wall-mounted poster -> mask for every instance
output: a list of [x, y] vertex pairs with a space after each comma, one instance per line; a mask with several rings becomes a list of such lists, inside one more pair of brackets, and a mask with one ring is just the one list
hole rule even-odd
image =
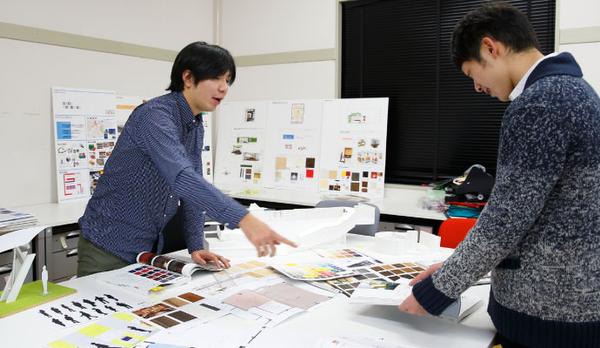
[[268, 107], [268, 124], [265, 169], [265, 186], [271, 186], [276, 188], [310, 190], [316, 192], [318, 180], [318, 159], [320, 150], [321, 132], [322, 102], [317, 100], [302, 100], [298, 101], [272, 101]]
[[321, 144], [320, 191], [331, 193], [337, 193], [350, 194], [375, 198], [383, 198], [384, 192], [384, 181], [388, 104], [388, 98], [361, 98], [359, 99], [348, 99], [326, 100], [323, 105], [323, 130], [327, 133]]
[[377, 199], [383, 197], [384, 189], [388, 102], [388, 98], [361, 98], [357, 99], [265, 101], [261, 102], [232, 102], [224, 104], [219, 111], [217, 157], [215, 181], [221, 188], [230, 189], [258, 188], [263, 187], [291, 190], [322, 192], [327, 194], [354, 195]]
[[267, 107], [268, 103], [264, 101], [254, 102], [243, 102], [224, 103], [219, 110], [217, 118], [218, 137], [214, 179], [215, 183], [230, 186], [255, 186], [262, 185], [264, 181], [265, 149], [266, 143]]
[[55, 154], [57, 173], [57, 184], [58, 202], [87, 198], [89, 197], [106, 161], [110, 156], [118, 137], [115, 107], [115, 92], [111, 91], [84, 89], [76, 89], [53, 87], [52, 92], [55, 138]]

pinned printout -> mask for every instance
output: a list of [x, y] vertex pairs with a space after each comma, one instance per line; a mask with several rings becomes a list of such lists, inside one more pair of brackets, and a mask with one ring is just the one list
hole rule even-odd
[[215, 168], [215, 183], [238, 187], [250, 187], [263, 184], [265, 157], [267, 114], [267, 101], [262, 101], [251, 102], [223, 103], [219, 111], [217, 128], [219, 132], [217, 140], [217, 150]]
[[212, 145], [212, 137], [213, 113], [202, 113], [202, 122], [204, 134], [203, 142], [202, 155], [202, 172], [203, 176], [208, 182], [213, 183], [214, 161]]
[[115, 98], [116, 100], [116, 115], [118, 134], [120, 135], [126, 122], [133, 111], [140, 105], [151, 99], [146, 97], [117, 95]]
[[385, 163], [388, 107], [388, 98], [372, 98], [368, 99], [348, 99], [326, 100], [323, 105], [323, 129], [328, 131], [328, 136], [323, 138], [321, 146], [320, 191], [330, 193], [349, 194], [374, 198], [383, 198], [384, 194]]
[[118, 136], [115, 106], [115, 91], [80, 89], [74, 89], [54, 87], [52, 92], [55, 138], [55, 156], [57, 171], [57, 190], [59, 203], [66, 201], [87, 198], [91, 195], [106, 162], [112, 152]]
[[316, 192], [318, 187], [318, 172], [321, 137], [322, 102], [317, 100], [303, 100], [301, 101], [276, 101], [270, 102], [268, 112], [269, 116], [267, 138], [265, 173], [265, 186], [270, 185], [275, 188], [308, 190]]
[[215, 183], [224, 188], [249, 189], [254, 185], [285, 190], [298, 190], [326, 193], [332, 195], [353, 195], [369, 198], [383, 198], [387, 126], [388, 98], [362, 98], [358, 99], [258, 101], [224, 103], [219, 111], [218, 128], [219, 132], [216, 161]]

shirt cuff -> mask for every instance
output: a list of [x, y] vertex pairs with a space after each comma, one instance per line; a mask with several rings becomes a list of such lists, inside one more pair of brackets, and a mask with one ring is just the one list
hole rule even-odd
[[447, 296], [436, 288], [435, 288], [431, 275], [425, 279], [414, 285], [412, 289], [412, 293], [421, 306], [430, 314], [436, 316], [440, 314], [451, 304], [456, 300]]
[[245, 216], [249, 213], [247, 209], [243, 206], [232, 199], [230, 200], [233, 201], [233, 204], [229, 204], [225, 210], [220, 213], [220, 216], [213, 218], [216, 220], [224, 224], [226, 228], [233, 229], [237, 228], [241, 220]]
[[190, 254], [195, 251], [204, 249], [203, 248], [203, 243], [204, 235], [205, 234], [196, 232], [196, 235], [188, 237], [186, 241], [187, 247]]

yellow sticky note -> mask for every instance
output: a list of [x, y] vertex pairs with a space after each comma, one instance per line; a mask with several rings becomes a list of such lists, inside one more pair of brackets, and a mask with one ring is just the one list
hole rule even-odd
[[110, 328], [102, 325], [96, 324], [92, 324], [79, 330], [78, 332], [86, 336], [93, 337], [99, 336], [100, 335], [110, 330]]
[[58, 340], [60, 341], [55, 341], [48, 344], [49, 347], [52, 348], [77, 348], [77, 345], [75, 345], [65, 341], [62, 341]]
[[113, 316], [114, 317], [117, 319], [124, 321], [129, 322], [133, 321], [135, 318], [132, 314], [123, 312], [118, 312], [120, 313], [114, 313]]

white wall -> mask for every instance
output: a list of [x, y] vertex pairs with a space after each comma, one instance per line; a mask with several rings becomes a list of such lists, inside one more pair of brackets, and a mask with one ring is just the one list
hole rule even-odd
[[213, 0], [180, 0], [173, 2], [161, 0], [110, 0], [96, 1], [62, 0], [43, 1], [35, 0], [0, 1], [0, 21], [15, 24], [88, 36], [178, 51], [192, 41], [204, 41], [211, 42], [213, 38]]
[[[560, 30], [595, 28], [600, 28], [600, 1], [594, 0], [561, 0], [559, 15]], [[597, 61], [600, 56], [600, 37], [597, 37], [595, 42], [568, 44], [561, 43], [559, 47], [559, 51], [567, 51], [573, 54], [582, 68], [585, 78], [593, 87], [600, 95], [600, 66]]]
[[230, 50], [236, 56], [250, 55], [329, 48], [335, 47], [335, 21], [337, 1], [330, 0], [222, 0], [221, 15], [221, 43]]
[[335, 94], [335, 61], [323, 61], [321, 62], [313, 62], [289, 64], [264, 65], [238, 68], [238, 75], [234, 84], [230, 90], [227, 100], [232, 100], [291, 99], [297, 98], [308, 99], [333, 98]]
[[[305, 51], [325, 49], [334, 49], [336, 45], [336, 9], [339, 3], [335, 0], [221, 0], [221, 19], [220, 44], [232, 52], [234, 56], [248, 56], [279, 53], [287, 53], [292, 57], [294, 51]], [[227, 100], [233, 101], [256, 99], [315, 98], [333, 98], [336, 94], [336, 65], [334, 60], [244, 67], [238, 67], [238, 76]]]
[[[0, 38], [0, 74], [2, 81], [0, 90], [0, 207], [56, 202], [56, 189], [53, 127], [51, 109], [51, 86], [114, 90], [123, 95], [153, 96], [163, 94], [168, 84], [172, 62], [134, 57]], [[140, 0], [91, 2], [71, 0], [45, 1], [20, 0], [16, 1], [5, 1], [0, 4], [0, 22], [51, 30], [177, 51], [190, 42], [201, 40], [211, 42], [213, 37], [213, 0], [181, 0], [175, 4], [158, 0], [144, 1]]]

